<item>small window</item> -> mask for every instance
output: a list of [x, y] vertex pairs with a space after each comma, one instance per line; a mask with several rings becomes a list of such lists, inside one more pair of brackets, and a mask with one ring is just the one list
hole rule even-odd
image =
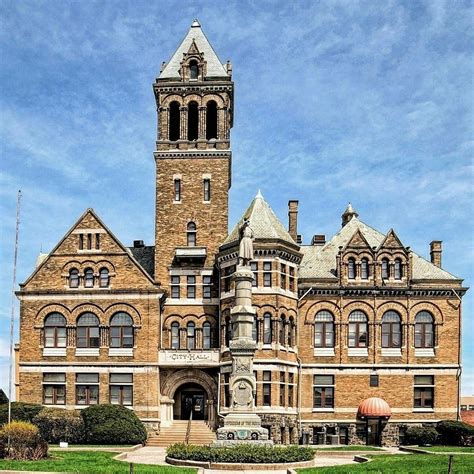
[[271, 406], [271, 371], [263, 371], [263, 406]]
[[285, 264], [281, 264], [280, 271], [280, 285], [281, 289], [286, 290], [287, 286], [287, 268]]
[[284, 315], [282, 315], [280, 319], [279, 336], [279, 342], [281, 346], [284, 346], [286, 341], [284, 340], [286, 339], [285, 337], [286, 323], [287, 325], [286, 319]]
[[191, 60], [189, 64], [190, 74], [190, 79], [195, 80], [197, 80], [199, 71], [198, 64], [196, 60]]
[[289, 266], [289, 290], [292, 292], [296, 291], [295, 290], [295, 271], [294, 267]]
[[89, 233], [87, 235], [87, 249], [90, 250], [92, 249], [92, 235], [93, 234]]
[[263, 271], [264, 271], [263, 275], [263, 279], [264, 287], [271, 287], [272, 285], [272, 272], [271, 274], [272, 267], [272, 263], [270, 262], [264, 262], [263, 265]]
[[371, 375], [370, 376], [370, 387], [378, 387], [379, 385], [379, 375], [373, 374]]
[[209, 322], [205, 322], [203, 325], [203, 349], [209, 349], [211, 348], [212, 338], [211, 324]]
[[250, 263], [251, 270], [253, 273], [252, 287], [258, 287], [258, 262], [254, 261]]
[[265, 313], [263, 318], [264, 322], [263, 335], [263, 343], [266, 344], [271, 344], [272, 342], [272, 325], [271, 314], [269, 313]]
[[92, 269], [90, 268], [89, 268], [85, 270], [84, 275], [84, 287], [89, 288], [95, 287], [94, 286], [94, 273]]
[[207, 102], [206, 113], [206, 139], [209, 140], [218, 138], [218, 112], [217, 105], [215, 101], [211, 100], [211, 101]]
[[203, 199], [204, 201], [209, 202], [211, 199], [211, 183], [210, 179], [204, 179], [203, 182]]
[[180, 297], [180, 276], [178, 275], [175, 275], [171, 276], [171, 298], [175, 299], [179, 299]]
[[187, 324], [187, 349], [189, 350], [193, 350], [196, 348], [195, 339], [195, 325], [192, 321]]
[[285, 379], [285, 372], [280, 372], [280, 406], [284, 407], [285, 405], [286, 396], [285, 394], [286, 390]]
[[74, 268], [75, 269], [71, 269], [69, 273], [69, 287], [72, 288], [78, 288], [79, 286], [79, 272], [78, 270]]
[[397, 258], [394, 263], [394, 279], [399, 280], [401, 280], [403, 275], [402, 263], [400, 259]]
[[195, 299], [196, 297], [196, 277], [192, 275], [188, 275], [187, 278], [187, 298], [190, 299]]
[[432, 409], [434, 406], [434, 376], [430, 375], [414, 375], [414, 408], [423, 408]]
[[111, 373], [110, 376], [110, 380], [109, 393], [110, 403], [113, 404], [128, 406], [133, 406], [133, 375], [129, 374]]
[[204, 274], [203, 279], [203, 299], [207, 299], [208, 300], [212, 298], [212, 277]]
[[188, 105], [188, 140], [193, 141], [198, 139], [199, 127], [199, 113], [198, 106], [197, 102], [192, 101]]
[[353, 258], [349, 258], [348, 263], [348, 279], [354, 279], [356, 278], [355, 261]]
[[66, 379], [65, 373], [43, 373], [43, 404], [48, 405], [65, 405], [66, 399], [66, 387], [65, 383]]
[[365, 279], [365, 280], [369, 278], [369, 268], [368, 259], [366, 258], [362, 258], [361, 263], [361, 279]]
[[79, 250], [83, 250], [84, 248], [84, 234], [82, 233], [81, 232], [78, 236], [78, 246]]
[[181, 201], [181, 179], [174, 179], [174, 201], [177, 202]]
[[174, 321], [171, 325], [171, 348], [174, 349], [179, 349], [180, 347], [179, 327], [179, 323]]
[[389, 263], [388, 259], [384, 258], [385, 259], [382, 259], [381, 273], [382, 279], [388, 279], [389, 277]]
[[130, 315], [124, 312], [119, 312], [114, 315], [111, 319], [110, 324], [110, 347], [115, 348], [133, 348], [134, 344], [133, 325], [133, 321]]
[[175, 141], [179, 140], [180, 136], [180, 104], [174, 100], [170, 105], [169, 110], [169, 141]]
[[97, 233], [95, 235], [95, 246], [96, 250], [99, 250], [100, 248], [100, 235], [101, 234]]
[[313, 408], [334, 408], [334, 375], [314, 375], [313, 382]]
[[109, 272], [107, 268], [102, 268], [99, 273], [99, 284], [100, 288], [107, 288], [109, 285]]
[[82, 374], [78, 373], [76, 376], [76, 405], [91, 405], [99, 403], [99, 374], [94, 374], [86, 373]]
[[197, 231], [196, 224], [193, 222], [189, 222], [187, 225], [187, 245], [188, 247], [192, 247], [196, 246], [196, 237]]

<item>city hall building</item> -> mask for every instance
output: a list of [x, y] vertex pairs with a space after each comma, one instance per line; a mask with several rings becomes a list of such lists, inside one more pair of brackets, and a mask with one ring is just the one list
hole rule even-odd
[[412, 251], [393, 231], [378, 232], [350, 205], [343, 211], [340, 231], [334, 236], [315, 235], [304, 244], [298, 232], [298, 200], [289, 201], [287, 224], [280, 221], [259, 191], [233, 230], [228, 228], [228, 204], [232, 163], [230, 132], [233, 125], [234, 87], [231, 62], [221, 63], [196, 20], [153, 85], [158, 115], [156, 150], [156, 238], [152, 246], [136, 240], [131, 247], [124, 246], [94, 211], [88, 208], [50, 253], [40, 255], [36, 268], [17, 293], [20, 303], [20, 339], [16, 351], [17, 400], [57, 407], [79, 408], [98, 403], [121, 404], [132, 408], [154, 433], [163, 436], [190, 416], [215, 431], [230, 410], [229, 375], [232, 367], [229, 343], [232, 336], [231, 309], [234, 303], [234, 282], [232, 276], [237, 264], [240, 224], [248, 217], [254, 237], [252, 304], [256, 310], [253, 332], [257, 347], [253, 368], [257, 379], [256, 411], [275, 443], [324, 443], [394, 445], [402, 441], [406, 427], [457, 418], [459, 406], [461, 323], [462, 280], [443, 270], [441, 241], [429, 243], [430, 261]]

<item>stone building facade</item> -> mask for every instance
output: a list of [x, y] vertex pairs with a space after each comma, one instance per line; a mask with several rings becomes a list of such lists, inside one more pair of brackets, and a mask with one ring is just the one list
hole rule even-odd
[[408, 426], [457, 418], [459, 401], [460, 348], [462, 281], [441, 268], [441, 241], [431, 242], [429, 262], [401, 242], [393, 229], [383, 234], [365, 224], [350, 204], [343, 214], [341, 231], [327, 241], [324, 235], [314, 235], [310, 244], [303, 244], [297, 230], [298, 201], [289, 201], [288, 226], [283, 225], [259, 192], [232, 231], [228, 231], [228, 192], [231, 185], [231, 163], [230, 130], [233, 125], [234, 91], [231, 62], [221, 63], [196, 20], [169, 62], [164, 64], [153, 86], [158, 114], [156, 153], [156, 240], [150, 247], [137, 240], [131, 248], [123, 246], [92, 209], [88, 209], [51, 252], [41, 256], [32, 275], [20, 286], [20, 340], [17, 349], [17, 398], [22, 401], [76, 409], [96, 403], [119, 403], [131, 407], [152, 430], [172, 425], [175, 420], [202, 419], [215, 429], [229, 411], [230, 342], [232, 331], [230, 311], [234, 303], [233, 273], [237, 263], [239, 225], [248, 217], [254, 235], [253, 302], [256, 312], [253, 335], [258, 345], [254, 361], [257, 412], [276, 443], [398, 444]]

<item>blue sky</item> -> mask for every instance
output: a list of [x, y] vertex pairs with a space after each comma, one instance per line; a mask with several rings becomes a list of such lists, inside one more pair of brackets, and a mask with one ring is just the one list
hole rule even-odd
[[[428, 258], [430, 240], [443, 240], [443, 268], [465, 279], [465, 286], [473, 285], [473, 104], [472, 7], [469, 1], [253, 1], [26, 1], [3, 0], [1, 10], [1, 161], [0, 202], [1, 221], [0, 286], [0, 386], [6, 388], [16, 193], [21, 188], [23, 195], [17, 281], [24, 281], [33, 269], [37, 253], [50, 250], [86, 208], [92, 206], [125, 245], [139, 238], [152, 245], [154, 233], [154, 144], [156, 137], [156, 113], [151, 84], [159, 72], [161, 62], [169, 59], [196, 16], [222, 61], [232, 59], [235, 85], [235, 123], [232, 132], [233, 163], [230, 207], [231, 227], [259, 188], [285, 224], [288, 198], [300, 199], [299, 229], [307, 244], [314, 233], [333, 235], [340, 227], [340, 215], [350, 200], [363, 221], [384, 232], [393, 226], [405, 245]], [[474, 345], [469, 338], [473, 330], [473, 289], [464, 299], [463, 393], [474, 394]]]

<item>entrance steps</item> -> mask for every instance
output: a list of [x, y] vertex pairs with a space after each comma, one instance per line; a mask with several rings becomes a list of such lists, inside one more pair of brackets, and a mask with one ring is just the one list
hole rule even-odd
[[[175, 443], [185, 443], [188, 421], [184, 420], [175, 420], [171, 426], [167, 427], [163, 427], [158, 435], [152, 435], [148, 437], [147, 446], [167, 447], [168, 446]], [[213, 443], [216, 439], [215, 432], [211, 430], [205, 422], [200, 420], [191, 421], [189, 444], [202, 445], [207, 445]]]

